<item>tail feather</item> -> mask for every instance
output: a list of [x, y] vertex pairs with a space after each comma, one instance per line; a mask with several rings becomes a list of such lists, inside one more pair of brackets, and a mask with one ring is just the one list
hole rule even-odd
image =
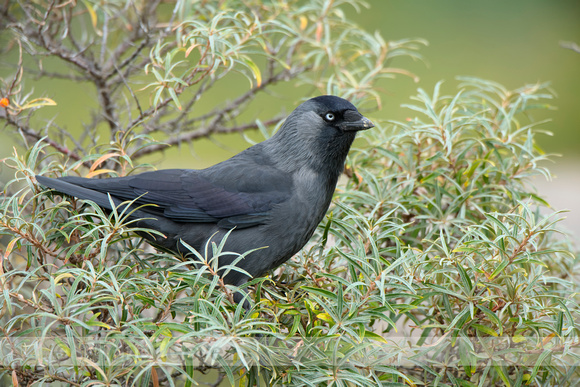
[[139, 205], [130, 205], [127, 201], [123, 201], [105, 192], [98, 191], [75, 184], [75, 182], [81, 184], [86, 180], [91, 179], [75, 178], [50, 178], [42, 176], [36, 176], [36, 180], [42, 185], [55, 190], [66, 195], [76, 197], [83, 200], [90, 200], [105, 210], [112, 211], [114, 206], [119, 213], [125, 211], [130, 212], [129, 219], [139, 219], [135, 226], [159, 231], [164, 230], [160, 233], [137, 232], [138, 234], [147, 239], [155, 246], [169, 251], [175, 250], [175, 241], [171, 238], [168, 239], [165, 235], [176, 235], [179, 231], [179, 225], [169, 220], [157, 213], [150, 211], [156, 206], [147, 206], [141, 209]]
[[53, 189], [64, 194], [86, 200], [92, 201], [101, 207], [109, 210], [113, 210], [112, 202], [116, 208], [122, 205], [122, 201], [105, 193], [82, 187], [64, 179], [58, 179], [37, 175], [36, 180], [42, 185]]

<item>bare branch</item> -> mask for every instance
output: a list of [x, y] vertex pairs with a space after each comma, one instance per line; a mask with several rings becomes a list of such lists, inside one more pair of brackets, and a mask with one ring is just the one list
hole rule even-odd
[[54, 309], [51, 307], [46, 306], [40, 303], [35, 302], [27, 299], [21, 294], [13, 292], [9, 292], [10, 297], [11, 297], [20, 301], [33, 308], [42, 310], [43, 311], [49, 313], [54, 313]]
[[[166, 150], [168, 146], [180, 144], [186, 142], [190, 142], [197, 139], [207, 137], [213, 134], [225, 134], [238, 133], [253, 129], [258, 129], [258, 123], [246, 123], [248, 124], [230, 127], [205, 127], [188, 133], [184, 133], [174, 137], [164, 142], [163, 144], [153, 145], [142, 149], [137, 152], [133, 153], [132, 158], [138, 158], [160, 151]], [[286, 116], [279, 116], [263, 122], [263, 125], [268, 126], [274, 125], [283, 120]]]
[[[17, 128], [17, 130], [27, 137], [31, 138], [36, 141], [41, 141], [46, 143], [61, 153], [72, 159], [76, 161], [79, 161], [83, 158], [73, 151], [69, 149], [65, 146], [59, 144], [48, 137], [43, 135], [27, 126], [25, 126], [18, 122], [14, 120], [9, 116], [5, 117], [7, 123]], [[90, 168], [91, 164], [87, 162], [83, 162], [83, 166]]]

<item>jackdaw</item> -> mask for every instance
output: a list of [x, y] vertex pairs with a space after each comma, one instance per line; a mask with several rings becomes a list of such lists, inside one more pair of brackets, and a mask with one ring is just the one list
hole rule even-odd
[[[139, 207], [132, 215], [132, 219], [143, 218], [137, 222], [137, 226], [160, 231], [164, 236], [142, 234], [153, 246], [182, 255], [191, 254], [181, 240], [203, 254], [208, 240], [219, 242], [230, 231], [223, 250], [240, 254], [257, 249], [237, 262], [236, 266], [254, 277], [260, 276], [284, 263], [307, 243], [328, 209], [348, 152], [357, 132], [374, 127], [371, 121], [360, 114], [354, 105], [342, 98], [327, 95], [310, 99], [296, 108], [272, 137], [245, 150], [229, 159], [203, 170], [181, 169], [158, 170], [125, 177], [94, 179], [69, 176], [58, 178], [35, 176], [38, 182], [59, 192], [85, 200], [90, 200], [106, 210], [112, 210], [110, 197], [116, 206], [135, 199], [133, 209]], [[225, 283], [239, 286], [248, 280], [248, 276], [233, 269], [224, 275], [223, 267], [232, 263], [239, 255], [231, 254], [219, 256], [219, 265]]]

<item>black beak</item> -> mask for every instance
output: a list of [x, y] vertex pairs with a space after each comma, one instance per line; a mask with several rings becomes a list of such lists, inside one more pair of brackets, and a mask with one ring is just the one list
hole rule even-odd
[[367, 118], [361, 115], [358, 111], [354, 110], [348, 110], [344, 113], [343, 122], [338, 126], [344, 131], [355, 131], [366, 130], [374, 127], [374, 124]]

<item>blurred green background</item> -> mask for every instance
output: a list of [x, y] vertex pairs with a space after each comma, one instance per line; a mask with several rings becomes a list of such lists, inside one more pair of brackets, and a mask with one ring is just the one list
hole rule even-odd
[[421, 51], [428, 65], [419, 63], [405, 64], [404, 68], [410, 68], [421, 78], [417, 85], [403, 77], [389, 84], [389, 89], [385, 94], [385, 109], [380, 113], [380, 117], [399, 117], [407, 112], [399, 107], [400, 103], [406, 101], [418, 86], [430, 91], [438, 80], [446, 80], [444, 89], [448, 94], [456, 91], [456, 76], [470, 75], [498, 82], [511, 90], [529, 83], [549, 82], [557, 96], [552, 103], [558, 109], [535, 117], [540, 119], [551, 118], [552, 122], [542, 126], [554, 133], [554, 137], [543, 136], [539, 138], [541, 147], [546, 151], [561, 153], [568, 159], [579, 157], [580, 141], [580, 54], [560, 46], [563, 41], [580, 43], [580, 0], [509, 0], [464, 1], [450, 0], [372, 0], [370, 9], [361, 13], [357, 20], [369, 30], [379, 30], [387, 39], [397, 39], [407, 37], [421, 37], [429, 41], [429, 46]]

